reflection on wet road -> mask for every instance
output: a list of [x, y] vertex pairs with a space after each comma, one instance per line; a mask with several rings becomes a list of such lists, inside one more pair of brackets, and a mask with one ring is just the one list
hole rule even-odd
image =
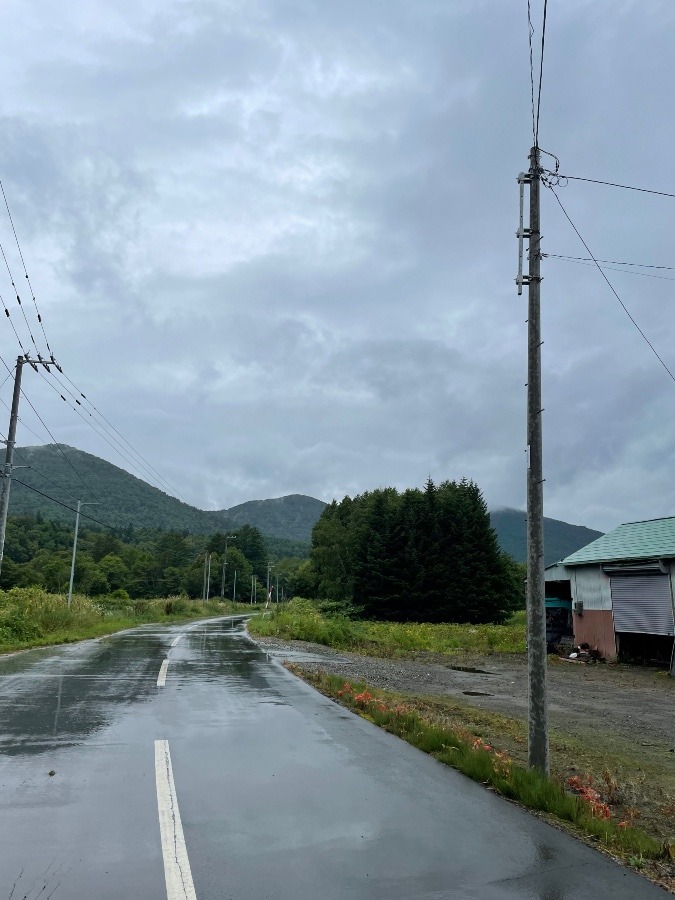
[[426, 898], [532, 898], [568, 900], [590, 896], [635, 899], [666, 896], [660, 890], [310, 690], [247, 639], [242, 620], [229, 618], [177, 627], [146, 626], [111, 638], [0, 658], [0, 899], [161, 898], [312, 900]]

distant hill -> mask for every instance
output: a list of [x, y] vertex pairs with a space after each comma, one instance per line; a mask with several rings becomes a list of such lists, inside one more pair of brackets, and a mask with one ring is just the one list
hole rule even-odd
[[[601, 536], [602, 532], [596, 531], [583, 526], [574, 525], [554, 519], [544, 518], [544, 552], [546, 565], [556, 562]], [[503, 550], [519, 562], [526, 562], [527, 555], [526, 516], [525, 511], [507, 508], [490, 511], [491, 522]]]
[[[11, 489], [9, 513], [13, 515], [40, 513], [44, 518], [72, 523], [73, 513], [44, 496], [49, 495], [69, 507], [75, 507], [78, 498], [86, 502], [99, 501], [99, 505], [82, 507], [85, 514], [115, 528], [123, 529], [127, 526], [170, 529], [197, 534], [206, 534], [250, 524], [273, 539], [275, 555], [304, 555], [311, 538], [311, 533], [326, 504], [312, 497], [296, 494], [278, 498], [246, 502], [227, 510], [209, 511], [198, 509], [171, 496], [105, 460], [63, 444], [16, 448], [15, 464], [26, 468], [16, 468]], [[545, 519], [545, 564], [557, 561], [600, 536], [601, 532], [551, 519]], [[491, 520], [501, 547], [518, 561], [526, 560], [526, 513], [515, 509], [501, 509], [490, 512]]]
[[[41, 514], [45, 518], [69, 523], [73, 521], [72, 509], [80, 498], [86, 503], [99, 501], [97, 505], [83, 506], [83, 513], [115, 528], [123, 528], [127, 526], [170, 529], [197, 534], [207, 534], [248, 524], [255, 526], [264, 534], [274, 536], [275, 550], [301, 555], [301, 544], [309, 544], [313, 526], [325, 505], [322, 501], [299, 495], [245, 503], [228, 510], [205, 511], [178, 500], [118, 467], [93, 455], [62, 444], [16, 448], [15, 465], [26, 467], [15, 469], [10, 496], [10, 515]], [[43, 495], [48, 495], [71, 509], [64, 508]]]
[[323, 501], [308, 496], [295, 494], [279, 498], [246, 502], [223, 511], [233, 525], [249, 524], [258, 528], [262, 533], [305, 542], [310, 542], [312, 529], [326, 505]]

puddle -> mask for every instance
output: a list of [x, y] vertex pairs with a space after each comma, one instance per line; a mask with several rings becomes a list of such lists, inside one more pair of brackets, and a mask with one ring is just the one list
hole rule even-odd
[[466, 666], [450, 665], [446, 665], [446, 668], [457, 671], [469, 673], [473, 673], [491, 675], [496, 674], [478, 668]]
[[476, 696], [483, 696], [488, 697], [493, 696], [492, 694], [484, 692], [478, 691], [472, 691], [469, 690], [461, 692], [465, 695]]

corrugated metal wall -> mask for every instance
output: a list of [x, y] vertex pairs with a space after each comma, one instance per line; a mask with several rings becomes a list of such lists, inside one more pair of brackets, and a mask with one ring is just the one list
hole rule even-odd
[[612, 610], [612, 605], [609, 578], [602, 570], [599, 565], [570, 567], [572, 574], [571, 585], [573, 601], [582, 601], [585, 610]]

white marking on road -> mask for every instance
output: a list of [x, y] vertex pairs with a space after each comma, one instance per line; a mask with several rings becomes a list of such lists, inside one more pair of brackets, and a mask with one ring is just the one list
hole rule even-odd
[[168, 657], [167, 659], [164, 659], [161, 665], [157, 680], [157, 687], [161, 687], [165, 686], [166, 680], [167, 671], [169, 663]]
[[166, 883], [167, 900], [197, 900], [189, 862], [177, 800], [168, 740], [155, 740], [155, 751], [156, 783], [161, 841]]
[[176, 646], [183, 636], [183, 634], [180, 634], [172, 641], [171, 646], [172, 647]]

